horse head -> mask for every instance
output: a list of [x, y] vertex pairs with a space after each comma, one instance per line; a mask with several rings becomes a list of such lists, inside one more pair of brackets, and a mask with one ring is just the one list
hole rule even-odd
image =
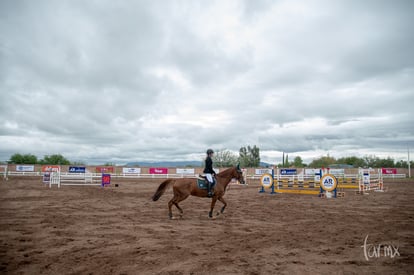
[[235, 168], [235, 173], [234, 178], [236, 178], [240, 183], [241, 184], [245, 184], [245, 180], [244, 179], [242, 170], [240, 168], [240, 164], [238, 164]]

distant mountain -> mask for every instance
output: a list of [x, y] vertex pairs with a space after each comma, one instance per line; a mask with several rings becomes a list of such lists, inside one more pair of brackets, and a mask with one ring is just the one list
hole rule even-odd
[[[134, 167], [187, 167], [203, 167], [205, 162], [201, 161], [162, 161], [154, 162], [142, 161], [138, 161], [136, 162], [131, 162], [126, 164], [126, 166]], [[268, 163], [264, 162], [260, 162], [260, 167], [271, 167], [272, 165]]]
[[202, 161], [165, 161], [153, 162], [139, 161], [137, 162], [131, 162], [126, 164], [126, 166], [130, 166], [149, 167], [201, 167], [204, 165]]
[[272, 164], [265, 162], [260, 162], [260, 167], [264, 167], [269, 168], [273, 165]]

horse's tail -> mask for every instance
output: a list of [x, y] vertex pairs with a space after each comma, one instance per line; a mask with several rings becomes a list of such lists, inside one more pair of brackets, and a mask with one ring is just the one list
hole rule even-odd
[[166, 180], [160, 184], [154, 195], [152, 196], [152, 200], [155, 201], [156, 201], [163, 195], [166, 190], [174, 180], [172, 179], [168, 179]]

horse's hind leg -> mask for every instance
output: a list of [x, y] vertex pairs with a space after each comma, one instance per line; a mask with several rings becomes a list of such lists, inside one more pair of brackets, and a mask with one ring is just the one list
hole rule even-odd
[[189, 195], [180, 195], [182, 196], [177, 196], [177, 198], [174, 202], [174, 204], [180, 212], [180, 215], [182, 219], [183, 213], [183, 209], [177, 204], [180, 202], [186, 199]]
[[176, 206], [180, 213], [180, 216], [182, 219], [183, 215], [183, 211], [181, 207], [179, 206], [177, 202], [174, 202], [175, 207]]
[[182, 219], [183, 213], [183, 209], [177, 204], [182, 201], [188, 197], [188, 195], [184, 196], [180, 196], [176, 194], [174, 194], [174, 197], [170, 200], [168, 204], [169, 208], [169, 214], [170, 220], [173, 216], [172, 215], [172, 205], [175, 205], [179, 211], [180, 212], [180, 216]]
[[169, 218], [171, 219], [173, 218], [172, 211], [172, 205], [174, 204], [173, 200], [175, 199], [173, 198], [168, 202], [169, 214]]

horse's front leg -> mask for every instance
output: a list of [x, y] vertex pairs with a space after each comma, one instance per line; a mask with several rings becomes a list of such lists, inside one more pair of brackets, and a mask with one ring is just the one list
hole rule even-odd
[[212, 218], [213, 216], [213, 212], [217, 199], [217, 198], [215, 195], [212, 199], [210, 212], [209, 213], [209, 217]]
[[221, 198], [218, 198], [220, 202], [221, 201], [223, 204], [223, 205], [220, 212], [222, 214], [224, 211], [227, 205], [227, 204], [223, 197], [219, 197]]

